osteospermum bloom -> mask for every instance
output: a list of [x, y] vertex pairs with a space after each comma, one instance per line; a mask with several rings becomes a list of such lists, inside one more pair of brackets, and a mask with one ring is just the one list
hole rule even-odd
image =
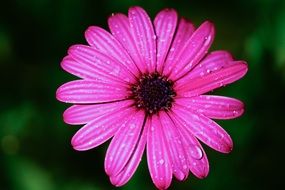
[[138, 166], [145, 149], [151, 178], [156, 187], [160, 189], [168, 188], [174, 175], [179, 181], [187, 178], [190, 172], [199, 178], [205, 178], [209, 171], [209, 163], [200, 141], [217, 151], [228, 154], [232, 149], [233, 143], [227, 132], [211, 119], [231, 119], [240, 116], [244, 110], [243, 103], [237, 99], [213, 95], [202, 95], [208, 92], [233, 82], [244, 76], [247, 71], [247, 64], [243, 61], [235, 61], [227, 51], [214, 51], [208, 54], [208, 50], [214, 38], [214, 25], [207, 20], [196, 29], [192, 23], [183, 18], [178, 19], [176, 11], [172, 9], [165, 9], [158, 13], [153, 23], [143, 8], [133, 7], [129, 9], [128, 16], [120, 13], [114, 14], [109, 18], [108, 22], [111, 33], [99, 27], [92, 26], [87, 29], [85, 35], [88, 45], [75, 45], [69, 48], [68, 54], [61, 63], [63, 69], [81, 79], [63, 84], [56, 92], [57, 99], [61, 101], [74, 104], [63, 113], [64, 121], [69, 124], [76, 125], [84, 125], [73, 137], [71, 142], [74, 149], [81, 151], [92, 149], [112, 138], [105, 157], [105, 171], [109, 175], [111, 183], [117, 186], [122, 186], [131, 178]]

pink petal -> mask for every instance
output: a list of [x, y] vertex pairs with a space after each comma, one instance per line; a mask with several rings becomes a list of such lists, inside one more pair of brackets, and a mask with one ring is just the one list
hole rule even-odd
[[130, 8], [128, 14], [130, 24], [130, 28], [134, 41], [135, 39], [137, 50], [138, 48], [139, 55], [146, 65], [149, 72], [154, 72], [156, 67], [156, 36], [152, 24], [151, 20], [145, 10], [140, 7], [135, 6]]
[[141, 134], [145, 115], [144, 112], [140, 111], [138, 112], [133, 114], [131, 119], [125, 125], [120, 127], [120, 128], [116, 133], [110, 144], [106, 154], [105, 161], [105, 169], [106, 173], [110, 176], [115, 176], [120, 173], [130, 159], [140, 139]]
[[143, 133], [142, 131], [141, 137], [135, 150], [132, 156], [126, 165], [123, 169], [118, 175], [114, 176], [110, 176], [111, 183], [116, 186], [121, 186], [127, 183], [131, 177], [132, 177], [136, 170], [141, 160], [145, 147], [147, 138], [146, 139], [146, 135], [149, 127], [147, 124], [143, 127]]
[[191, 70], [194, 66], [198, 64], [201, 59], [207, 54], [207, 52], [211, 45], [214, 37], [214, 28], [213, 24], [207, 21], [206, 21], [196, 30], [190, 38], [184, 45], [178, 54], [173, 61], [175, 64], [173, 68], [169, 74], [171, 75], [168, 77], [174, 80], [178, 79], [183, 76]]
[[73, 148], [79, 151], [89, 150], [98, 146], [105, 142], [113, 136], [120, 127], [125, 125], [132, 116], [134, 112], [134, 108], [122, 108], [121, 110], [117, 111], [111, 112], [95, 119], [81, 128], [73, 137], [71, 141]]
[[216, 51], [212, 52], [205, 57], [200, 63], [193, 68], [193, 70], [184, 77], [178, 80], [180, 85], [183, 85], [189, 81], [195, 78], [201, 77], [212, 72], [219, 70], [234, 63], [231, 54], [226, 51], [218, 50], [220, 51]]
[[175, 58], [180, 54], [180, 52], [185, 44], [185, 42], [189, 40], [195, 29], [193, 24], [185, 19], [183, 18], [181, 18], [175, 35], [173, 42], [169, 51], [164, 65], [162, 69], [163, 69], [164, 76], [165, 75], [169, 75], [171, 72], [176, 63], [175, 61], [174, 63]]
[[224, 153], [228, 153], [232, 150], [233, 144], [231, 138], [225, 130], [216, 123], [210, 119], [201, 114], [197, 113], [192, 110], [181, 105], [175, 104], [172, 108], [172, 110], [176, 116], [177, 120], [195, 136], [204, 143], [206, 144], [217, 151]]
[[148, 122], [151, 122], [151, 126], [148, 131], [147, 140], [147, 156], [148, 166], [152, 180], [155, 185], [158, 189], [166, 189], [170, 186], [172, 178], [172, 172], [171, 161], [169, 157], [169, 152], [167, 148], [166, 141], [163, 131], [163, 126], [161, 126], [161, 124], [157, 115], [153, 115], [151, 119], [151, 121], [149, 120]]
[[73, 59], [83, 65], [86, 65], [94, 70], [95, 70], [102, 75], [106, 75], [111, 77], [116, 80], [120, 79], [119, 80], [127, 82], [131, 82], [131, 83], [135, 81], [135, 76], [122, 64], [118, 61], [111, 57], [102, 53], [94, 48], [88, 46], [82, 45], [74, 45], [69, 48], [68, 53]]
[[168, 147], [170, 154], [170, 158], [174, 176], [179, 180], [183, 180], [187, 178], [189, 172], [187, 156], [183, 147], [182, 141], [181, 140], [181, 136], [178, 130], [178, 128], [173, 122], [170, 118], [165, 112], [161, 112], [159, 115], [160, 120], [163, 127], [163, 131], [166, 138], [166, 146]]
[[165, 9], [161, 11], [160, 11], [155, 18], [154, 22], [155, 30], [157, 37], [157, 70], [161, 72], [163, 67], [164, 62], [169, 51], [170, 46], [172, 42], [176, 27], [177, 23], [177, 16], [178, 18], [176, 11], [172, 9]]
[[187, 154], [188, 165], [190, 169], [190, 170], [196, 177], [200, 178], [204, 178], [208, 175], [209, 171], [209, 164], [206, 153], [204, 152], [203, 148], [199, 142], [192, 134], [189, 130], [185, 129], [185, 127], [178, 122], [176, 122], [177, 127], [179, 127], [179, 131], [181, 132], [181, 139], [183, 143], [183, 145]]
[[128, 17], [123, 14], [119, 13], [117, 14], [113, 14], [108, 20], [109, 27], [111, 31], [113, 36], [119, 41], [126, 50], [133, 60], [134, 62], [141, 72], [145, 72], [147, 69], [146, 64], [141, 59], [139, 50], [136, 47], [136, 43], [130, 31], [130, 26]]
[[57, 89], [56, 96], [57, 99], [63, 102], [72, 103], [99, 103], [111, 101], [115, 101], [125, 99], [127, 98], [127, 92], [126, 88], [115, 84], [103, 83], [101, 81], [87, 80], [76, 80], [64, 84]]
[[133, 102], [128, 100], [124, 100], [126, 101], [122, 101], [107, 103], [100, 104], [86, 105], [74, 105], [65, 110], [63, 114], [64, 122], [70, 124], [74, 125], [78, 125], [85, 124], [93, 120], [102, 115], [112, 112], [118, 111], [121, 109], [129, 107], [133, 104]]
[[103, 53], [113, 58], [118, 62], [122, 64], [132, 72], [133, 74], [138, 75], [138, 69], [133, 61], [126, 51], [122, 46], [110, 33], [100, 27], [92, 26], [87, 29], [85, 33], [85, 37], [89, 44]]
[[140, 138], [136, 147], [132, 155], [125, 166], [120, 172], [119, 174], [110, 176], [110, 179], [112, 184], [117, 186], [121, 186], [127, 183], [134, 174], [140, 162], [145, 148], [146, 142], [146, 135], [148, 128], [148, 124], [147, 126], [145, 122], [142, 131], [141, 135], [140, 133]]
[[208, 74], [204, 76], [187, 81], [183, 81], [184, 86], [180, 81], [177, 81], [177, 86], [175, 87], [178, 92], [179, 90], [179, 96], [186, 97], [190, 97], [200, 95], [202, 94], [231, 83], [241, 78], [246, 74], [247, 70], [247, 65], [245, 62], [241, 61], [234, 61], [236, 62], [230, 64], [225, 67], [221, 68], [221, 69]]
[[99, 80], [103, 82], [111, 83], [121, 85], [125, 85], [126, 82], [125, 82], [121, 80], [115, 79], [110, 76], [101, 73], [97, 70], [87, 65], [80, 63], [76, 61], [70, 56], [65, 56], [61, 63], [61, 67], [66, 71], [78, 77], [83, 79], [94, 80]]
[[240, 101], [236, 99], [227, 97], [219, 96], [203, 95], [199, 95], [201, 96], [196, 96], [189, 98], [177, 98], [176, 101], [177, 104], [183, 105], [190, 109], [195, 110], [200, 113], [206, 116], [207, 117], [215, 119], [232, 119], [238, 117], [242, 115], [244, 111], [244, 104]]

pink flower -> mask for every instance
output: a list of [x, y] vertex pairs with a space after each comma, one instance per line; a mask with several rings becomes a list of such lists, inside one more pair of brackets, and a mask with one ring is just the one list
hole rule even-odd
[[85, 37], [89, 45], [75, 45], [69, 48], [68, 54], [61, 63], [63, 69], [81, 79], [66, 83], [59, 87], [56, 93], [57, 99], [64, 102], [75, 104], [66, 110], [63, 115], [65, 123], [76, 125], [84, 125], [73, 137], [71, 142], [74, 149], [83, 151], [95, 148], [113, 137], [106, 154], [105, 161], [105, 171], [109, 175], [112, 185], [121, 186], [127, 183], [137, 169], [145, 148], [147, 157], [149, 171], [153, 182], [158, 189], [165, 189], [169, 187], [173, 176], [182, 181], [188, 177], [189, 171], [199, 178], [205, 178], [209, 171], [208, 159], [199, 141], [220, 152], [227, 153], [232, 150], [233, 143], [227, 132], [211, 119], [231, 119], [242, 115], [244, 108], [243, 103], [236, 99], [220, 96], [203, 94], [231, 83], [243, 77], [247, 71], [247, 64], [243, 61], [235, 61], [227, 51], [214, 51], [208, 54], [208, 50], [214, 39], [214, 25], [208, 21], [201, 24], [196, 30], [192, 23], [183, 18], [178, 19], [176, 11], [172, 9], [165, 9], [158, 13], [153, 23], [145, 11], [139, 7], [133, 7], [129, 9], [128, 16], [120, 13], [112, 15], [108, 21], [111, 33], [99, 27], [92, 26], [87, 29]]

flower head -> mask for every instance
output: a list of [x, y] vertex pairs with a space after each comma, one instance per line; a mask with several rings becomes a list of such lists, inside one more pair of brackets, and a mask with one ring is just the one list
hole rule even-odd
[[80, 151], [92, 149], [112, 138], [105, 159], [105, 171], [109, 176], [112, 184], [122, 186], [131, 178], [139, 164], [145, 148], [147, 157], [148, 166], [153, 183], [160, 189], [165, 189], [169, 187], [173, 176], [180, 180], [186, 179], [190, 172], [199, 178], [205, 178], [209, 171], [208, 159], [201, 145], [200, 141], [217, 151], [228, 154], [232, 149], [233, 143], [227, 132], [211, 119], [231, 119], [242, 115], [244, 108], [242, 101], [232, 98], [203, 94], [236, 81], [245, 75], [248, 67], [244, 61], [235, 61], [229, 53], [221, 50], [208, 53], [209, 48], [214, 38], [214, 27], [212, 23], [207, 21], [195, 28], [192, 23], [183, 18], [178, 19], [176, 11], [172, 9], [164, 9], [156, 15], [153, 23], [145, 11], [139, 7], [131, 7], [127, 16], [120, 13], [114, 14], [109, 18], [108, 22], [111, 33], [99, 27], [91, 26], [86, 30], [85, 37], [89, 45], [75, 45], [69, 48], [68, 54], [61, 63], [63, 69], [81, 79], [66, 83], [59, 87], [56, 93], [57, 100], [74, 104], [63, 113], [64, 121], [69, 124], [76, 125], [85, 124], [72, 138], [72, 144], [73, 148]]

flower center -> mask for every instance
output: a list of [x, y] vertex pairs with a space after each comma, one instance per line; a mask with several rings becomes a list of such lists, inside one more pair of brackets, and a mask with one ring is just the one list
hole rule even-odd
[[134, 99], [136, 107], [140, 109], [144, 109], [147, 114], [154, 114], [160, 111], [161, 110], [166, 110], [166, 111], [170, 109], [174, 100], [173, 98], [174, 98], [176, 94], [173, 88], [173, 82], [160, 74], [155, 72], [156, 73], [142, 75], [135, 85], [134, 83], [131, 87], [131, 89], [132, 95], [130, 96]]

